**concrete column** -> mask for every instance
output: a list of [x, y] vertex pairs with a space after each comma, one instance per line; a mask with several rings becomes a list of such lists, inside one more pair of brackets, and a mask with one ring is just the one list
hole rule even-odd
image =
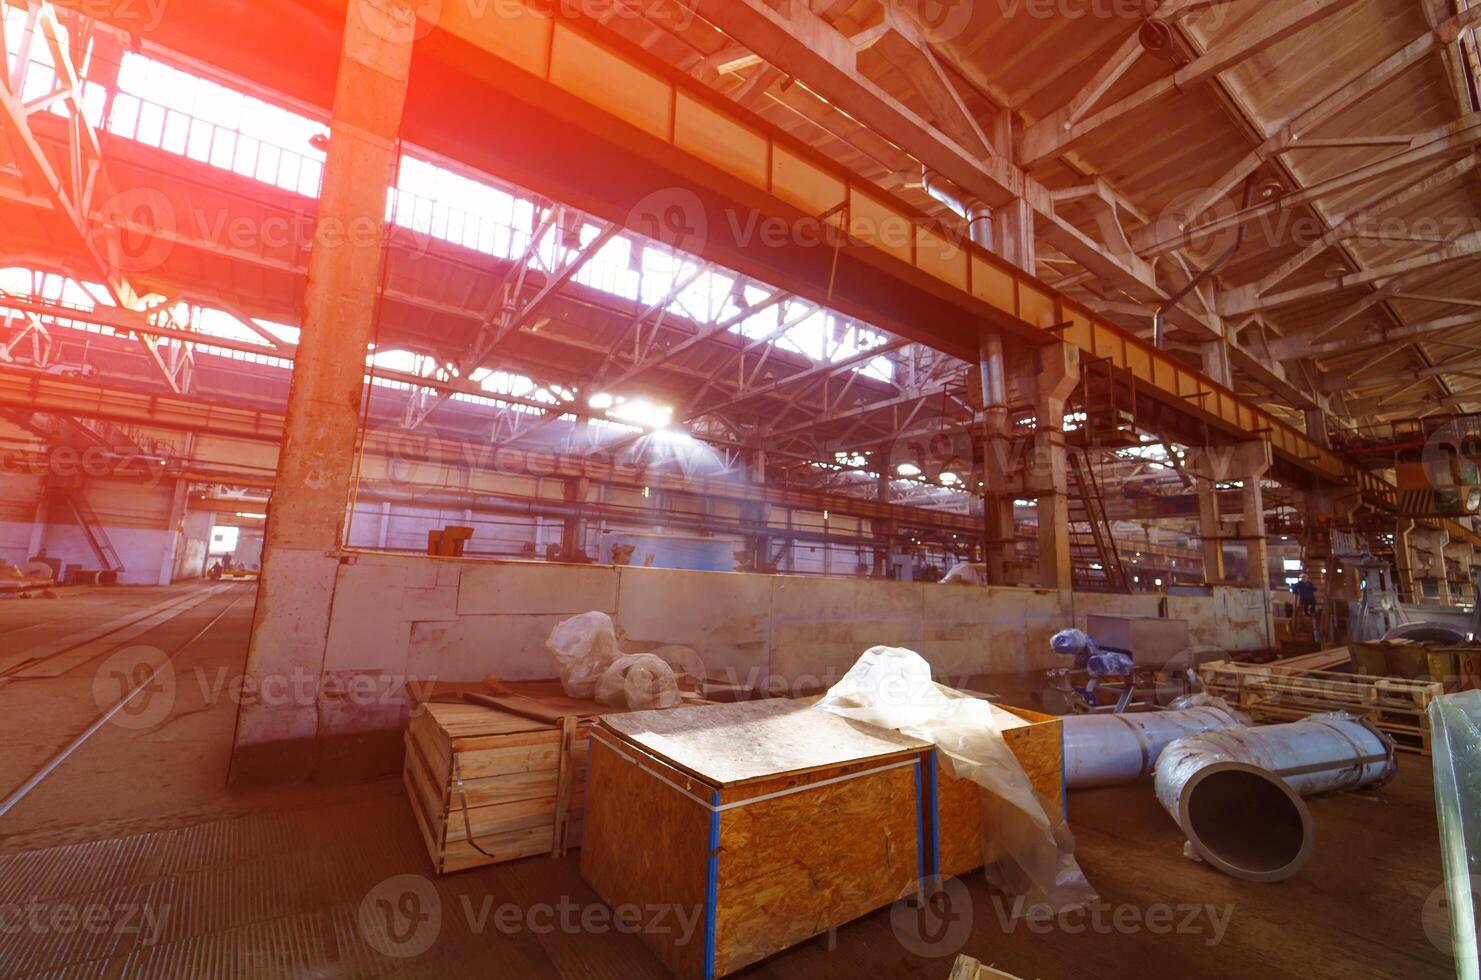
[[1275, 638], [1268, 549], [1265, 529], [1262, 479], [1273, 463], [1271, 444], [1262, 440], [1221, 447], [1210, 447], [1202, 462], [1214, 464], [1212, 471], [1200, 468], [1200, 476], [1211, 476], [1214, 483], [1240, 481], [1241, 516], [1240, 535], [1246, 547], [1247, 559], [1244, 581], [1233, 583], [1259, 591], [1262, 597], [1268, 646], [1275, 647]]
[[[1196, 482], [1199, 509], [1199, 530], [1205, 570], [1204, 579], [1209, 584], [1223, 583], [1226, 578], [1224, 551], [1224, 537], [1216, 482], [1199, 478]], [[1195, 450], [1194, 461], [1195, 467], [1199, 464]]]
[[[303, 779], [323, 770], [334, 757], [333, 733], [320, 732], [317, 688], [332, 666], [326, 662], [328, 631], [352, 477], [367, 348], [371, 338], [384, 245], [386, 204], [395, 163], [416, 25], [413, 9], [405, 0], [349, 0], [328, 155], [305, 296], [301, 338], [293, 370], [277, 478], [266, 535], [263, 569], [247, 663], [247, 692], [262, 691], [264, 680], [279, 697], [246, 697], [240, 709], [230, 777], [232, 783]], [[376, 650], [360, 651], [373, 664]], [[316, 688], [304, 695], [304, 677]]]
[[1396, 523], [1394, 535], [1394, 582], [1400, 596], [1401, 601], [1418, 602], [1422, 595], [1422, 591], [1416, 579], [1410, 536], [1418, 526], [1413, 518], [1403, 518]]
[[1242, 529], [1247, 551], [1247, 564], [1246, 575], [1249, 585], [1264, 592], [1268, 601], [1271, 588], [1271, 580], [1263, 498], [1262, 478], [1272, 465], [1272, 451], [1269, 443], [1260, 441], [1240, 445], [1239, 463], [1243, 485], [1241, 497], [1243, 515]]
[[1036, 250], [1033, 209], [1025, 199], [1016, 199], [993, 212], [993, 231], [996, 250], [1001, 256], [1020, 268], [1034, 275], [1036, 267]]
[[1035, 430], [1032, 481], [1037, 494], [1037, 512], [1039, 547], [1039, 587], [1068, 592], [1073, 589], [1073, 572], [1069, 532], [1068, 461], [1064, 429], [1065, 404], [1080, 381], [1080, 350], [1066, 343], [1056, 343], [1040, 349], [1036, 359]]
[[1330, 447], [1330, 437], [1326, 415], [1321, 409], [1309, 409], [1304, 412], [1305, 431], [1308, 437], [1324, 447]]
[[183, 524], [186, 512], [187, 481], [183, 479], [176, 479], [175, 484], [158, 579], [160, 585], [172, 585], [182, 534]]
[[1228, 356], [1228, 348], [1222, 339], [1200, 345], [1200, 352], [1203, 371], [1211, 379], [1227, 387], [1233, 387], [1232, 373]]
[[1014, 509], [1021, 467], [1013, 458], [1014, 449], [1007, 417], [1005, 356], [1001, 331], [983, 327], [979, 339], [979, 365], [985, 404], [982, 427], [982, 446], [984, 477], [984, 559], [988, 583], [994, 585], [1015, 585], [1009, 567], [1014, 560], [1016, 548]]
[[[1192, 450], [1193, 474], [1196, 478], [1200, 505], [1200, 527], [1205, 557], [1205, 579], [1212, 584], [1242, 584], [1269, 592], [1268, 550], [1265, 535], [1262, 479], [1272, 463], [1270, 444], [1262, 440], [1230, 445], [1206, 447]], [[1237, 535], [1226, 535], [1218, 501], [1218, 484], [1240, 482], [1241, 513], [1240, 529]], [[1224, 545], [1231, 537], [1243, 540], [1247, 548], [1248, 560], [1244, 580], [1237, 583], [1228, 581]]]
[[[890, 577], [891, 559], [895, 529], [894, 520], [879, 520], [872, 528], [874, 535], [882, 540], [874, 550], [873, 577], [882, 579]], [[876, 499], [884, 508], [892, 505], [892, 490], [891, 483], [894, 475], [891, 471], [891, 458], [892, 446], [882, 446], [877, 450], [876, 457], [880, 462], [876, 487]]]

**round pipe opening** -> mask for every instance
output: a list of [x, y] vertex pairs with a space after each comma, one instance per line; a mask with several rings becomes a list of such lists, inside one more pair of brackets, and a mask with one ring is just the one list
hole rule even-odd
[[1217, 868], [1235, 877], [1258, 882], [1280, 882], [1294, 876], [1310, 858], [1314, 844], [1314, 827], [1307, 804], [1281, 778], [1254, 766], [1237, 763], [1222, 763], [1205, 767], [1186, 783], [1180, 802], [1181, 825], [1200, 857]]

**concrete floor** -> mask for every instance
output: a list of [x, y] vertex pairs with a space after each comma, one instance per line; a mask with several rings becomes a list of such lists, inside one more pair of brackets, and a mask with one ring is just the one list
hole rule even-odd
[[[227, 793], [224, 787], [236, 703], [210, 693], [241, 673], [250, 623], [253, 589], [240, 585], [210, 597], [130, 643], [171, 651], [216, 622], [175, 660], [175, 692], [157, 725], [143, 728], [129, 721], [105, 726], [0, 821], [0, 977], [425, 977], [660, 978], [668, 974], [635, 937], [591, 926], [600, 902], [580, 878], [577, 859], [533, 859], [434, 880], [399, 782], [394, 777], [347, 786]], [[1181, 858], [1181, 837], [1144, 785], [1075, 795], [1070, 803], [1081, 863], [1106, 904], [1056, 922], [1014, 922], [982, 881], [970, 879], [940, 920], [881, 911], [838, 930], [835, 949], [820, 941], [789, 951], [741, 974], [769, 978], [866, 977], [945, 980], [957, 950], [1026, 978], [1182, 976], [1219, 977], [1453, 977], [1436, 902], [1442, 873], [1427, 759], [1404, 754], [1398, 782], [1376, 795], [1339, 795], [1312, 803], [1320, 834], [1315, 858], [1301, 876], [1281, 886], [1238, 882]], [[107, 653], [52, 679], [0, 680], [0, 794], [8, 794], [98, 717], [94, 686]], [[0, 656], [183, 594], [180, 589], [71, 592], [58, 600], [0, 602]]]

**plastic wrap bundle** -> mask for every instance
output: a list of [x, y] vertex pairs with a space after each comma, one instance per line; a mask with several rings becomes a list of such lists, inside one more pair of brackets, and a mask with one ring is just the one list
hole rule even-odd
[[1142, 713], [1075, 715], [1063, 718], [1065, 779], [1067, 788], [1074, 790], [1120, 785], [1150, 776], [1165, 748], [1179, 739], [1195, 734], [1238, 727], [1247, 721], [1220, 699], [1198, 695], [1179, 699], [1172, 704], [1175, 710]]
[[675, 673], [665, 661], [651, 654], [624, 655], [613, 662], [596, 684], [595, 698], [599, 704], [636, 710], [666, 709], [676, 706], [681, 700]]
[[555, 659], [564, 691], [568, 697], [588, 700], [593, 699], [598, 681], [620, 655], [613, 623], [607, 613], [589, 612], [560, 622], [552, 631], [545, 647]]
[[1135, 668], [1132, 657], [1124, 653], [1112, 651], [1102, 651], [1089, 635], [1077, 629], [1069, 629], [1056, 634], [1051, 638], [1051, 649], [1060, 656], [1073, 656], [1076, 668], [1087, 670], [1092, 676], [1105, 677], [1129, 676]]
[[680, 690], [699, 690], [704, 683], [707, 675], [705, 665], [696, 650], [686, 646], [668, 645], [649, 651], [649, 654], [668, 664], [678, 678]]
[[1302, 797], [1341, 790], [1376, 788], [1389, 782], [1397, 772], [1393, 743], [1385, 735], [1350, 715], [1318, 715], [1301, 722], [1258, 728], [1233, 728], [1188, 736], [1167, 746], [1157, 764], [1155, 786], [1158, 799], [1188, 837], [1187, 853], [1233, 876], [1257, 882], [1283, 881], [1297, 873], [1310, 857], [1314, 843], [1313, 820]]
[[[1446, 885], [1450, 916], [1450, 942], [1461, 980], [1481, 979], [1481, 958], [1478, 954], [1478, 903], [1481, 899], [1481, 690], [1437, 698], [1430, 706], [1436, 796], [1446, 871]], [[1438, 939], [1440, 930], [1426, 922], [1432, 938]]]
[[[936, 746], [950, 775], [978, 783], [984, 790], [984, 813], [993, 812], [1000, 840], [984, 843], [989, 881], [1003, 891], [1062, 909], [1092, 904], [1098, 898], [1074, 859], [1074, 839], [1058, 808], [1044, 805], [1005, 739], [996, 706], [933, 682], [930, 665], [914, 651], [878, 646], [866, 652], [848, 673], [815, 706], [858, 722], [896, 730]], [[997, 860], [992, 852], [1000, 848], [1009, 854]]]
[[950, 584], [957, 583], [982, 586], [988, 584], [987, 569], [985, 563], [959, 563], [952, 568], [942, 580], [940, 584]]

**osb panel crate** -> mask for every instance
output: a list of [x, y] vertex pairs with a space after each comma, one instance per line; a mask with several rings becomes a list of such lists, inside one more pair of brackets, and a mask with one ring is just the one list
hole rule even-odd
[[790, 700], [771, 700], [605, 717], [594, 731], [590, 758], [586, 836], [581, 859], [582, 874], [609, 906], [620, 907], [672, 906], [691, 918], [698, 911], [704, 927], [686, 943], [681, 932], [644, 934], [642, 938], [679, 977], [694, 980], [723, 976], [894, 902], [925, 873], [933, 847], [923, 792], [932, 747], [894, 732], [860, 725]]
[[[562, 726], [476, 705], [434, 702], [423, 705], [413, 717], [406, 732], [406, 756], [403, 776], [412, 808], [438, 875], [529, 856], [559, 854], [580, 845], [585, 783], [584, 777], [590, 720], [578, 720], [574, 715]], [[599, 709], [587, 703], [578, 703], [588, 713]]]
[[[985, 854], [1004, 857], [993, 850], [999, 838], [993, 831], [993, 815], [990, 811], [984, 819], [982, 786], [968, 780], [948, 777], [943, 762], [938, 773], [937, 801], [938, 871], [944, 876], [960, 876], [983, 867]], [[1062, 719], [1024, 709], [999, 706], [1022, 723], [1003, 732], [1005, 740], [1021, 764], [1045, 806], [1062, 814], [1065, 802]]]

